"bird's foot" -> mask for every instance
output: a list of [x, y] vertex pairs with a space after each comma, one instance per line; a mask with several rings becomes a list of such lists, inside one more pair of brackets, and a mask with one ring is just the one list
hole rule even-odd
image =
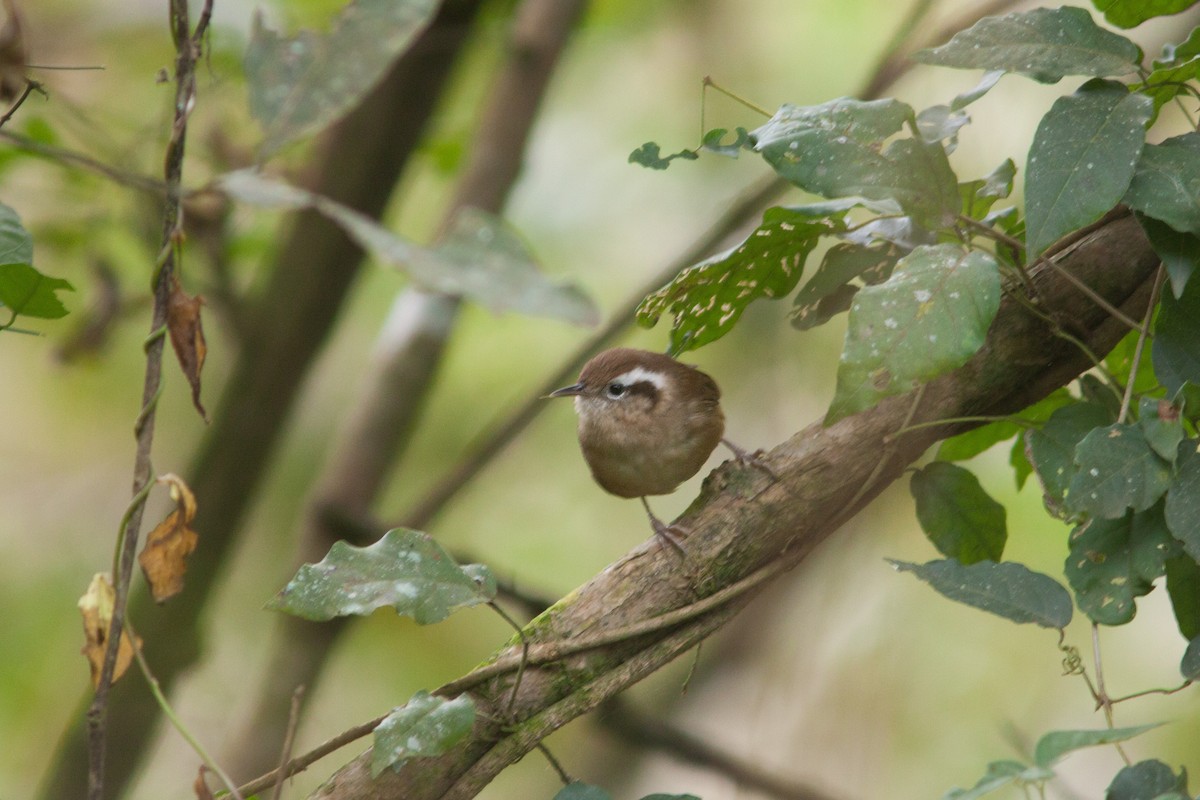
[[769, 476], [775, 484], [780, 482], [781, 478], [764, 460], [765, 451], [761, 449], [751, 452], [740, 447], [724, 437], [721, 442], [734, 453], [735, 459], [740, 463], [759, 470]]
[[656, 537], [659, 542], [674, 549], [681, 557], [686, 558], [687, 552], [679, 538], [679, 534], [686, 534], [686, 530], [676, 525], [665, 523], [652, 512], [646, 500], [643, 496], [641, 499]]

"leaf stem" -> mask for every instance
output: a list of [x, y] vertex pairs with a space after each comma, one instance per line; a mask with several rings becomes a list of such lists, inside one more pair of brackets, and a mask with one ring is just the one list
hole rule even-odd
[[1130, 368], [1130, 373], [1127, 381], [1117, 422], [1124, 423], [1128, 416], [1137, 375], [1146, 342], [1150, 335], [1149, 330], [1154, 311], [1166, 274], [1165, 268], [1160, 265], [1149, 299], [1146, 313], [1143, 318]]
[[[162, 712], [189, 745], [200, 757], [210, 770], [216, 774], [229, 790], [235, 800], [243, 800], [243, 796], [236, 787], [236, 785], [179, 718], [163, 693], [158, 681], [151, 671], [140, 646], [132, 647], [135, 657], [151, 691]], [[126, 619], [125, 627], [132, 638], [136, 641], [137, 637], [130, 620]]]

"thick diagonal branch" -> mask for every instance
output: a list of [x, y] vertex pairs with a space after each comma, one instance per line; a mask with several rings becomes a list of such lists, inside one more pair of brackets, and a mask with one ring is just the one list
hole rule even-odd
[[[912, 392], [825, 428], [818, 422], [771, 450], [766, 459], [781, 479], [774, 484], [758, 470], [728, 462], [707, 478], [702, 493], [681, 521], [690, 535], [686, 563], [650, 543], [632, 551], [530, 625], [526, 635], [536, 643], [594, 642], [598, 645], [525, 670], [511, 720], [501, 721], [514, 672], [504, 669], [469, 690], [483, 712], [469, 738], [439, 758], [410, 760], [398, 774], [388, 770], [372, 781], [369, 772], [370, 752], [356, 759], [333, 776], [315, 796], [332, 798], [468, 798], [550, 733], [660, 667], [729, 621], [766, 582], [754, 580], [765, 569], [775, 576], [803, 558], [869, 502], [935, 441], [965, 429], [965, 425], [923, 426], [900, 432], [913, 422], [1015, 412], [1093, 366], [1075, 345], [1058, 336], [1046, 317], [1071, 321], [1072, 335], [1082, 338], [1094, 353], [1106, 353], [1127, 331], [1052, 269], [1038, 269], [1033, 276], [1042, 315], [1010, 296], [1003, 302], [984, 346], [965, 366]], [[1132, 216], [1120, 213], [1056, 256], [1060, 264], [1130, 316], [1144, 314], [1158, 261]], [[515, 667], [517, 647], [496, 652], [494, 659]], [[723, 600], [713, 606], [704, 599], [720, 593]], [[653, 620], [666, 615], [671, 623], [656, 627]]]

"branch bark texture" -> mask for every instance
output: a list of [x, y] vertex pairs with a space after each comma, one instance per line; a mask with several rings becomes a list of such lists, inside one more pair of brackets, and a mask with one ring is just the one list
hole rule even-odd
[[[400, 770], [371, 779], [369, 751], [339, 770], [314, 796], [326, 799], [469, 798], [550, 733], [660, 667], [731, 620], [764, 584], [801, 560], [884, 489], [935, 442], [972, 426], [951, 424], [910, 429], [911, 424], [974, 415], [1000, 415], [1015, 412], [1068, 382], [1092, 364], [1045, 321], [1047, 314], [1098, 353], [1106, 353], [1128, 331], [1080, 293], [1054, 269], [1041, 268], [1032, 275], [1043, 316], [1031, 312], [1011, 295], [1005, 298], [983, 348], [963, 367], [918, 389], [827, 427], [817, 422], [773, 449], [765, 458], [780, 480], [773, 482], [759, 470], [729, 462], [708, 476], [701, 493], [679, 522], [689, 532], [686, 561], [650, 541], [611, 566], [527, 626], [533, 649], [561, 656], [526, 669], [510, 717], [504, 714], [521, 648], [512, 646], [497, 652], [481, 683], [468, 676], [442, 688], [445, 695], [468, 690], [482, 712], [470, 737], [439, 758], [411, 760]], [[1135, 319], [1145, 313], [1158, 260], [1131, 214], [1119, 212], [1053, 257], [1057, 262]]]

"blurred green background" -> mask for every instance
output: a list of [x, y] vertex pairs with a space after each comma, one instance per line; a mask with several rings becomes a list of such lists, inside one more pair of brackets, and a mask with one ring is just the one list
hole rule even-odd
[[[916, 526], [905, 485], [897, 485], [704, 647], [685, 695], [689, 657], [630, 691], [641, 707], [780, 776], [809, 783], [836, 797], [932, 797], [975, 782], [988, 761], [1017, 755], [1046, 730], [1103, 726], [1080, 679], [1063, 677], [1054, 635], [955, 606], [884, 564], [883, 556], [919, 561], [936, 557]], [[118, 520], [128, 502], [149, 306], [147, 287], [158, 235], [157, 210], [128, 191], [41, 159], [19, 156], [0, 142], [0, 200], [18, 210], [35, 239], [35, 266], [75, 284], [64, 321], [29, 323], [45, 336], [0, 334], [0, 798], [30, 797], [89, 684], [76, 601], [94, 572], [108, 569]], [[562, 58], [506, 214], [552, 274], [585, 286], [606, 314], [690, 244], [765, 169], [759, 161], [710, 156], [657, 173], [627, 163], [628, 152], [650, 139], [669, 152], [697, 144], [704, 75], [765, 108], [819, 102], [859, 90], [910, 5], [883, 0], [598, 0]], [[311, 375], [206, 621], [207, 653], [174, 694], [179, 713], [217, 756], [246, 719], [266, 658], [274, 617], [261, 606], [287, 579], [306, 492], [372, 364], [372, 344], [404, 279], [385, 267], [365, 271]], [[556, 599], [648, 536], [640, 504], [606, 495], [592, 483], [577, 450], [571, 407], [554, 403], [438, 520], [430, 532], [528, 591]], [[33, 96], [8, 126], [135, 172], [159, 175], [173, 85], [155, 80], [172, 59], [164, 2], [39, 0], [21, 5], [33, 63], [105, 67], [102, 71], [39, 72], [50, 97]], [[522, 402], [589, 333], [554, 321], [491, 314], [471, 305], [462, 317], [418, 433], [379, 507], [384, 520], [421, 495], [504, 412]], [[485, 609], [473, 609], [427, 629], [383, 612], [355, 625], [314, 693], [296, 745], [297, 752], [467, 670], [510, 636], [505, 624]], [[757, 303], [730, 336], [689, 356], [722, 383], [729, 437], [746, 447], [770, 447], [821, 416], [830, 398], [841, 337], [838, 323], [801, 335], [787, 323], [788, 301]], [[202, 68], [184, 181], [194, 187], [211, 175], [220, 153], [247, 153], [256, 142], [239, 65], [255, 7], [280, 28], [325, 27], [341, 4], [333, 0], [251, 3], [217, 1], [211, 58]], [[438, 222], [502, 48], [511, 3], [492, 6], [416, 163], [396, 195], [387, 223], [403, 234], [427, 242]], [[726, 777], [626, 744], [589, 717], [548, 740], [568, 772], [630, 798], [649, 792], [689, 792], [708, 800], [763, 797]], [[1046, 87], [1008, 76], [972, 113], [952, 160], [963, 179], [985, 174], [1007, 156], [1021, 164], [1039, 117], [1068, 86]], [[1103, 633], [1105, 675], [1113, 695], [1176, 684], [1183, 647], [1161, 588], [1142, 601], [1134, 624]], [[1060, 576], [1067, 529], [1045, 517], [1034, 481], [1017, 494], [1000, 450], [977, 460], [984, 486], [1009, 508], [1010, 558]], [[1200, 722], [1194, 693], [1119, 705], [1118, 725], [1170, 719], [1171, 724], [1133, 742], [1129, 751], [1200, 771]], [[154, 453], [156, 472], [183, 471], [205, 431], [170, 355]], [[94, 266], [100, 260], [114, 268], [130, 306], [101, 351], [65, 363], [56, 355], [99, 293]], [[280, 215], [241, 207], [234, 211], [229, 278], [239, 291], [260, 286], [262, 263], [280, 236]], [[173, 731], [163, 729], [129, 797], [156, 798], [188, 795], [198, 760]], [[1072, 755], [1054, 797], [1097, 797], [1121, 763], [1112, 749]], [[888, 92], [921, 109], [974, 85], [977, 75], [918, 67]], [[487, 788], [483, 798], [552, 798], [558, 778], [535, 753]], [[205, 395], [211, 409], [224, 386], [233, 344], [220, 313], [209, 311]], [[760, 115], [710, 91], [705, 127], [758, 126]], [[298, 777], [284, 795], [300, 798], [364, 745], [357, 743]], [[1148, 53], [1188, 28], [1168, 19], [1133, 32]], [[653, 504], [660, 515], [674, 516], [695, 497], [700, 477]], [[189, 290], [211, 293], [210, 276], [190, 253], [184, 258]], [[630, 329], [626, 344], [663, 350], [667, 331]], [[965, 12], [972, 3], [942, 2], [924, 28]], [[1087, 653], [1091, 632], [1077, 620], [1070, 639]], [[303, 165], [303, 145], [286, 153], [284, 164]]]

